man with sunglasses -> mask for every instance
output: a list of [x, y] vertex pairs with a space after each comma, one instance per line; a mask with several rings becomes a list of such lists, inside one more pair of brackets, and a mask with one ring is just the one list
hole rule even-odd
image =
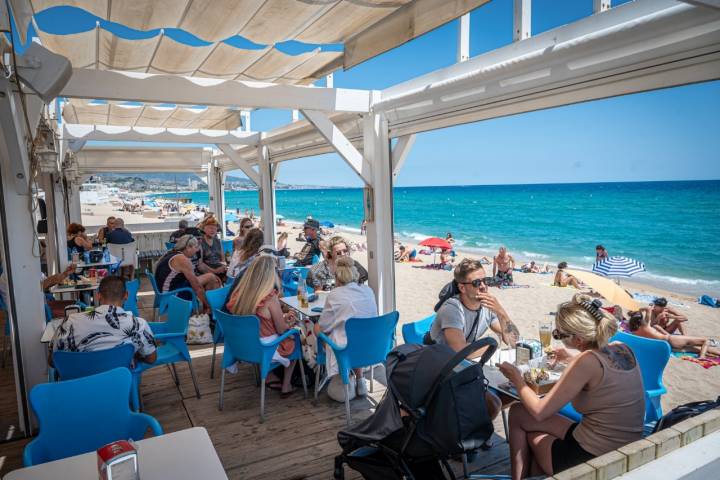
[[[506, 344], [514, 347], [519, 335], [519, 331], [495, 296], [488, 293], [485, 281], [485, 271], [483, 266], [479, 261], [471, 259], [463, 259], [454, 270], [454, 278], [460, 293], [448, 299], [440, 306], [430, 331], [430, 337], [434, 342], [449, 345], [453, 350], [458, 351], [485, 334], [488, 328], [499, 335]], [[481, 352], [474, 352], [470, 357], [480, 356]]]

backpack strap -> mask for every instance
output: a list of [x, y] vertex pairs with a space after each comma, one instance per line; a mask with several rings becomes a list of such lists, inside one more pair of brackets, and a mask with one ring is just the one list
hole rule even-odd
[[469, 333], [466, 337], [466, 342], [470, 342], [470, 340], [475, 338], [476, 337], [479, 319], [482, 308], [482, 306], [476, 311], [476, 315], [472, 325]]

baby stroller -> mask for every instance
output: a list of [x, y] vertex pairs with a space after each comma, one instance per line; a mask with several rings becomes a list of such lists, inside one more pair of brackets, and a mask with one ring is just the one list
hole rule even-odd
[[[392, 479], [422, 480], [455, 478], [447, 462], [448, 458], [475, 450], [483, 446], [493, 433], [493, 425], [488, 413], [485, 400], [487, 386], [482, 367], [498, 347], [494, 338], [487, 337], [476, 341], [457, 353], [447, 346], [440, 344], [426, 346], [407, 344], [398, 346], [388, 354], [386, 362], [388, 389], [373, 415], [351, 428], [338, 433], [338, 440], [343, 452], [335, 458], [334, 479], [344, 480], [344, 464], [357, 471], [367, 480]], [[488, 347], [478, 363], [467, 361], [466, 356], [482, 347]]]

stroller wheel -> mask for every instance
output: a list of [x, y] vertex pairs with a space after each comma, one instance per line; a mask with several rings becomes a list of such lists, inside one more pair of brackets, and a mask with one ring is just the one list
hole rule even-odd
[[335, 464], [334, 469], [333, 476], [334, 480], [344, 480], [344, 472], [343, 461], [342, 456], [336, 456], [334, 464]]

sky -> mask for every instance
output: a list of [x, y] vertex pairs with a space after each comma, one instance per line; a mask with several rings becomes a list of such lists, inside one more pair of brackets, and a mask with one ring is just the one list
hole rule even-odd
[[[395, 183], [399, 186], [480, 184], [505, 184], [720, 179], [720, 137], [717, 133], [720, 107], [720, 81], [717, 81], [584, 103], [490, 120], [419, 134]], [[334, 87], [381, 89], [455, 63], [458, 21], [453, 21], [404, 45], [344, 72], [335, 72]], [[337, 154], [330, 154], [282, 163], [279, 178], [281, 183], [362, 187], [362, 182]], [[476, 56], [512, 42], [513, 0], [494, 0], [471, 13], [471, 56]], [[537, 34], [589, 15], [592, 11], [592, 0], [532, 0], [532, 33]], [[41, 29], [57, 34], [93, 28], [95, 19], [76, 10], [60, 11], [42, 13], [38, 19]], [[252, 113], [251, 128], [257, 131], [275, 128], [291, 121], [291, 111], [259, 110]], [[110, 23], [107, 28], [128, 39], [154, 35], [158, 32], [136, 32]], [[316, 47], [285, 41], [277, 47], [290, 55]], [[175, 38], [186, 43], [199, 44], [203, 42], [181, 31], [174, 31]], [[236, 36], [226, 41], [241, 48], [261, 48]], [[339, 50], [340, 45], [323, 45], [323, 50]], [[613, 0], [614, 7], [626, 1]]]

